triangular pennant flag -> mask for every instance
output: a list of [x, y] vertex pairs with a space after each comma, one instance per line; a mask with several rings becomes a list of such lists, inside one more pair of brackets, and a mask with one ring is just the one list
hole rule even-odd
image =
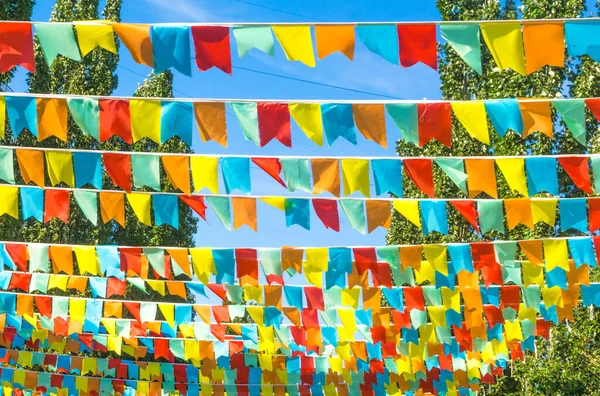
[[281, 173], [282, 167], [279, 159], [275, 158], [253, 157], [251, 161], [258, 166], [263, 170], [275, 180], [284, 187], [286, 187], [285, 182], [281, 178]]
[[224, 226], [227, 230], [231, 230], [232, 226], [231, 217], [230, 201], [228, 197], [206, 196], [205, 198], [207, 203], [208, 203], [217, 215], [219, 219]]
[[260, 146], [259, 129], [257, 109], [257, 103], [252, 103], [241, 102], [237, 103], [230, 103], [235, 115], [239, 122], [246, 140], [250, 140], [258, 146]]
[[306, 25], [282, 25], [278, 26], [272, 26], [274, 34], [284, 51], [288, 60], [299, 61], [310, 67], [315, 67], [316, 65], [311, 34], [311, 27]]
[[404, 168], [407, 174], [419, 189], [431, 198], [435, 197], [434, 188], [434, 184], [432, 166], [432, 159], [404, 159]]
[[552, 100], [551, 103], [556, 109], [567, 126], [574, 139], [582, 145], [586, 145], [585, 103], [584, 99], [568, 99], [564, 100]]
[[477, 212], [475, 208], [475, 201], [471, 200], [454, 200], [450, 202], [454, 207], [465, 219], [470, 224], [474, 227], [477, 232], [479, 232], [479, 226], [477, 220]]
[[581, 157], [570, 156], [566, 157], [559, 157], [558, 161], [568, 175], [578, 188], [591, 195], [592, 192], [590, 180], [590, 175], [587, 157]]
[[421, 62], [437, 71], [437, 53], [436, 28], [436, 24], [398, 24], [397, 28], [400, 51], [400, 63], [402, 67], [409, 67], [419, 62]]
[[365, 235], [366, 229], [365, 206], [365, 200], [341, 199], [339, 203], [351, 226], [356, 230]]
[[203, 196], [199, 196], [193, 195], [192, 196], [180, 195], [179, 198], [203, 219], [206, 221], [206, 207]]
[[485, 106], [483, 101], [460, 101], [458, 102], [451, 102], [452, 109], [454, 113], [463, 126], [467, 131], [470, 136], [485, 144], [490, 144], [489, 132], [488, 129]]
[[88, 135], [99, 141], [100, 139], [100, 111], [98, 99], [88, 98], [67, 98], [67, 104], [74, 121], [84, 134]]
[[506, 22], [502, 23], [481, 23], [480, 26], [483, 37], [496, 63], [501, 70], [509, 68], [514, 70], [521, 75], [526, 75], [525, 58], [523, 47], [523, 40], [521, 32], [521, 26], [520, 22]]
[[434, 161], [444, 172], [456, 185], [463, 193], [467, 194], [467, 186], [466, 182], [468, 177], [464, 170], [464, 162], [462, 159], [446, 158], [436, 158]]
[[479, 30], [478, 24], [464, 23], [440, 23], [440, 31], [442, 36], [464, 61], [479, 74], [482, 74], [481, 55], [481, 48]]
[[82, 55], [85, 56], [90, 52], [97, 47], [105, 49], [117, 55], [117, 50], [115, 45], [114, 34], [112, 26], [108, 24], [92, 24], [88, 23], [82, 24], [75, 23], [74, 25], [77, 33], [77, 38], [80, 50]]
[[529, 197], [527, 182], [525, 175], [525, 160], [522, 158], [497, 158], [496, 163], [504, 176], [512, 192], [517, 191], [525, 197]]
[[419, 143], [419, 132], [418, 128], [419, 122], [419, 117], [417, 104], [413, 103], [400, 103], [396, 104], [386, 104], [385, 106], [388, 113], [401, 133], [403, 139], [417, 146]]
[[393, 208], [399, 213], [413, 224], [419, 229], [421, 229], [421, 219], [419, 211], [419, 201], [415, 200], [393, 200]]

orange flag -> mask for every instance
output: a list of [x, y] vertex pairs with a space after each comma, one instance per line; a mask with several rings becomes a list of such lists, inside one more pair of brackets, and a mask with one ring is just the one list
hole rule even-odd
[[518, 243], [521, 250], [528, 260], [534, 265], [543, 265], [543, 248], [542, 241], [538, 240], [528, 240], [524, 241], [519, 241]]
[[37, 98], [36, 103], [38, 123], [38, 141], [41, 141], [51, 136], [55, 136], [63, 141], [67, 141], [67, 123], [68, 111], [67, 102], [65, 99], [43, 98]]
[[539, 102], [527, 100], [519, 100], [519, 106], [521, 110], [523, 122], [523, 138], [534, 132], [539, 132], [546, 135], [552, 139], [553, 137], [553, 127], [551, 115], [551, 108], [550, 101], [539, 101]]
[[506, 213], [507, 221], [509, 229], [513, 229], [520, 223], [525, 225], [531, 229], [534, 229], [534, 225], [532, 215], [531, 206], [531, 202], [529, 198], [519, 198], [515, 199], [508, 199], [504, 201]]
[[340, 197], [340, 177], [339, 160], [337, 159], [323, 158], [313, 158], [311, 162], [312, 171], [314, 184], [313, 193], [318, 194], [327, 191], [337, 197]]
[[497, 191], [495, 168], [495, 164], [493, 159], [465, 159], [465, 167], [467, 175], [467, 179], [469, 195], [470, 198], [474, 198], [484, 192], [493, 198], [498, 198]]
[[221, 102], [194, 102], [194, 112], [196, 121], [199, 131], [201, 137], [204, 142], [212, 140], [224, 147], [228, 146], [227, 138], [226, 123], [225, 108], [225, 104]]
[[352, 106], [356, 128], [363, 134], [363, 136], [367, 139], [375, 142], [381, 146], [387, 149], [387, 141], [384, 104], [353, 104]]
[[136, 63], [143, 64], [154, 68], [153, 57], [153, 51], [149, 33], [150, 25], [133, 24], [126, 24], [116, 23], [112, 25], [115, 32], [130, 52]]
[[526, 23], [522, 25], [523, 36], [526, 61], [526, 73], [530, 74], [540, 69], [546, 65], [564, 67], [565, 61], [565, 43], [564, 22], [550, 23], [542, 22], [544, 23]]
[[125, 194], [118, 192], [99, 192], [99, 199], [102, 219], [105, 224], [113, 219], [124, 228], [125, 226], [125, 217], [124, 202]]
[[366, 200], [366, 212], [367, 216], [368, 232], [370, 233], [380, 226], [384, 228], [388, 229], [390, 225], [392, 211], [391, 210], [390, 202], [386, 200]]
[[187, 276], [191, 279], [191, 271], [188, 253], [188, 250], [183, 248], [182, 249], [172, 248], [167, 250], [167, 252]]
[[162, 160], [164, 168], [173, 186], [189, 196], [191, 192], [190, 169], [189, 156], [167, 155], [162, 157]]
[[233, 197], [231, 198], [234, 223], [234, 230], [246, 225], [256, 232], [257, 230], [256, 202], [256, 198], [238, 197]]
[[316, 41], [318, 58], [322, 59], [333, 53], [338, 51], [345, 55], [348, 59], [353, 60], [355, 45], [355, 29], [354, 25], [314, 25]]
[[40, 187], [44, 187], [44, 182], [45, 178], [44, 173], [44, 165], [43, 152], [41, 151], [27, 150], [17, 149], [16, 154], [20, 172], [26, 184], [33, 182]]
[[73, 275], [73, 252], [71, 246], [66, 246], [52, 245], [49, 249], [50, 256], [52, 263], [53, 268], [53, 272], [56, 274], [63, 272], [69, 275]]

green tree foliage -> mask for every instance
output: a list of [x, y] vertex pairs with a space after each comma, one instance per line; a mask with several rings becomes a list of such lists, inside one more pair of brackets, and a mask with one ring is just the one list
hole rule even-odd
[[[31, 18], [33, 6], [35, 5], [35, 0], [3, 0], [0, 4], [0, 20], [7, 21], [27, 21]], [[14, 76], [15, 71], [14, 69], [6, 73], [0, 73], [0, 86], [2, 86], [10, 83]]]

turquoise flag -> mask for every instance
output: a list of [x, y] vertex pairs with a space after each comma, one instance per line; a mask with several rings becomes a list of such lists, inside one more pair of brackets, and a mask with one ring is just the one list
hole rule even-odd
[[81, 191], [77, 190], [73, 192], [75, 200], [85, 216], [95, 227], [97, 224], [98, 216], [98, 212], [97, 193], [90, 191]]
[[74, 168], [75, 182], [76, 188], [80, 188], [89, 183], [98, 189], [102, 189], [102, 165], [101, 154], [97, 153], [83, 152], [74, 152], [72, 155]]
[[36, 271], [40, 271], [46, 273], [50, 272], [49, 259], [49, 246], [44, 244], [28, 244], [29, 260], [29, 272], [32, 273]]
[[15, 140], [23, 129], [29, 130], [36, 138], [38, 134], [37, 127], [37, 116], [36, 97], [17, 97], [5, 96], [7, 114], [9, 119], [9, 123]]
[[309, 159], [282, 158], [280, 161], [282, 165], [283, 177], [289, 191], [292, 192], [299, 190], [310, 193], [312, 192], [311, 178], [309, 168]]
[[229, 194], [236, 189], [237, 189], [244, 193], [251, 193], [250, 158], [234, 157], [226, 157], [221, 159], [221, 169], [224, 183], [227, 194]]
[[585, 103], [584, 99], [569, 99], [567, 100], [552, 100], [551, 102], [558, 112], [576, 141], [582, 145], [586, 145], [586, 135], [585, 112]]
[[477, 200], [477, 208], [480, 226], [482, 235], [491, 230], [496, 230], [502, 233], [505, 232], [503, 220], [503, 200]]
[[11, 184], [15, 184], [14, 169], [14, 154], [12, 149], [4, 148], [0, 148], [0, 179], [1, 179]]
[[23, 220], [28, 220], [31, 216], [41, 223], [43, 222], [44, 200], [44, 190], [36, 187], [21, 187], [19, 191], [20, 195]]
[[177, 136], [190, 147], [192, 143], [193, 109], [193, 104], [189, 102], [185, 102], [163, 101], [161, 107], [161, 121], [160, 125], [161, 129], [160, 135], [161, 143], [164, 143], [172, 137]]
[[446, 201], [442, 200], [423, 200], [419, 201], [419, 205], [421, 216], [423, 234], [426, 235], [434, 231], [440, 232], [444, 235], [448, 235], [448, 226], [446, 206]]
[[594, 185], [596, 192], [600, 192], [600, 156], [596, 155], [595, 155], [591, 157], [591, 160], [593, 172]]
[[69, 110], [75, 122], [83, 133], [93, 137], [99, 141], [100, 139], [100, 113], [98, 101], [97, 99], [89, 98], [68, 98], [67, 102]]
[[465, 62], [479, 74], [482, 74], [481, 51], [479, 28], [479, 24], [455, 23], [448, 24], [442, 23], [440, 26], [440, 30], [442, 37], [457, 53]]
[[397, 127], [399, 129], [403, 139], [417, 146], [419, 145], [418, 128], [418, 111], [417, 104], [413, 103], [399, 103], [395, 104], [386, 104], [385, 107], [388, 113], [393, 120]]
[[258, 146], [260, 146], [260, 141], [258, 124], [257, 105], [256, 103], [238, 102], [240, 103], [230, 103], [231, 106], [241, 127], [246, 140], [249, 140]]
[[310, 208], [309, 206], [310, 200], [306, 199], [298, 199], [286, 198], [284, 202], [286, 221], [286, 226], [289, 227], [295, 224], [299, 225], [307, 230], [310, 230]]
[[165, 276], [164, 253], [164, 249], [160, 248], [147, 247], [142, 249], [144, 254], [147, 258], [149, 262], [152, 267], [160, 276], [164, 278]]
[[47, 292], [49, 276], [48, 274], [33, 273], [31, 277], [30, 284], [29, 292], [39, 291], [40, 292], [45, 294]]
[[352, 106], [351, 104], [322, 104], [321, 108], [323, 127], [328, 143], [330, 146], [340, 137], [342, 137], [351, 143], [355, 145], [357, 144], [355, 123], [354, 122]]
[[500, 137], [503, 137], [510, 128], [522, 136], [523, 133], [523, 123], [521, 111], [517, 99], [502, 99], [498, 100], [488, 100], [484, 101], [485, 108], [494, 128]]
[[365, 200], [342, 199], [338, 201], [351, 226], [358, 231], [364, 235], [366, 231]]
[[46, 23], [34, 23], [36, 32], [46, 60], [50, 67], [57, 55], [62, 55], [76, 61], [81, 61], [81, 57], [74, 33], [72, 24]]
[[172, 67], [188, 77], [191, 77], [190, 26], [151, 26], [150, 30], [153, 52], [155, 73], [160, 73], [167, 70]]
[[565, 24], [565, 34], [568, 54], [571, 56], [577, 56], [588, 55], [597, 62], [600, 62], [600, 21], [567, 21]]
[[467, 194], [467, 175], [464, 171], [464, 162], [462, 159], [446, 158], [438, 158], [433, 160], [456, 185], [463, 193]]
[[227, 230], [231, 231], [232, 227], [230, 201], [230, 199], [226, 197], [206, 196], [205, 198], [207, 202], [211, 207], [221, 222]]
[[152, 197], [152, 202], [154, 213], [155, 225], [158, 226], [165, 224], [171, 225], [173, 228], [178, 229], [178, 198], [176, 195], [160, 194], [154, 194]]
[[401, 160], [391, 159], [374, 159], [370, 160], [373, 173], [375, 185], [376, 193], [378, 196], [383, 194], [390, 193], [397, 197], [403, 197], [403, 192], [402, 169], [402, 164]]
[[587, 198], [572, 198], [568, 199], [559, 199], [559, 213], [560, 217], [561, 231], [564, 232], [572, 228], [582, 232], [587, 233], [588, 229], [587, 204]]
[[270, 26], [241, 26], [233, 28], [233, 34], [236, 40], [238, 56], [241, 58], [245, 56], [251, 49], [255, 48], [273, 57], [274, 55], [274, 40], [271, 28]]
[[156, 191], [161, 191], [160, 182], [160, 157], [157, 155], [149, 155], [131, 154], [131, 162], [133, 183], [136, 188], [141, 188], [145, 186], [151, 188]]
[[[559, 190], [557, 172], [557, 158], [537, 157], [527, 157], [525, 160], [526, 175], [528, 187], [528, 192], [530, 196], [534, 196], [540, 192], [545, 191], [557, 197]], [[594, 164], [593, 158], [591, 163]]]
[[358, 24], [356, 27], [356, 31], [361, 42], [372, 52], [379, 55], [389, 62], [395, 64], [399, 64], [399, 49], [397, 28], [394, 24], [370, 25], [362, 25]]

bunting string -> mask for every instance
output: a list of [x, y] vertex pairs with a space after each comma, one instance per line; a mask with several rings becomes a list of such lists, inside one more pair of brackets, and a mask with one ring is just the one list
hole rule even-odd
[[[177, 99], [92, 97], [32, 94], [1, 94], [0, 99], [0, 114], [6, 114], [14, 139], [25, 129], [41, 142], [51, 136], [67, 142], [67, 121], [70, 115], [82, 132], [102, 143], [115, 135], [130, 145], [145, 138], [161, 144], [176, 136], [191, 146], [195, 128], [202, 142], [213, 141], [226, 147], [231, 123], [225, 111], [230, 107], [245, 138], [261, 148], [273, 140], [292, 148], [292, 133], [291, 118], [310, 140], [320, 146], [326, 141], [330, 146], [340, 138], [357, 145], [357, 131], [366, 139], [386, 148], [393, 129], [399, 130], [403, 140], [420, 147], [435, 139], [449, 148], [452, 144], [452, 117], [458, 119], [472, 138], [489, 145], [491, 140], [488, 118], [497, 135], [501, 138], [511, 131], [525, 138], [534, 133], [540, 133], [552, 139], [554, 135], [552, 108], [556, 109], [575, 140], [586, 146], [586, 108], [600, 120], [600, 98], [574, 99], [501, 99], [478, 101], [346, 101], [327, 102], [303, 101], [261, 101], [198, 99], [189, 100]], [[0, 137], [5, 137], [4, 124], [0, 128]], [[348, 126], [340, 131], [339, 125]]]
[[[235, 42], [237, 56], [242, 59], [254, 48], [274, 58], [276, 40], [288, 60], [300, 62], [309, 67], [316, 67], [316, 62], [338, 51], [352, 61], [355, 54], [356, 37], [371, 52], [391, 63], [408, 68], [420, 62], [437, 71], [438, 61], [437, 45], [445, 42], [477, 73], [482, 74], [481, 36], [500, 69], [511, 69], [522, 75], [531, 74], [547, 65], [565, 67], [565, 47], [568, 57], [587, 55], [600, 63], [600, 54], [597, 49], [600, 35], [600, 18], [577, 19], [563, 19], [503, 21], [435, 22], [337, 23], [287, 24], [154, 24], [150, 25], [115, 23], [103, 21], [64, 23], [16, 22], [2, 22], [0, 30], [5, 42], [0, 55], [0, 72], [4, 73], [19, 65], [35, 73], [33, 43], [34, 29], [47, 62], [51, 66], [58, 55], [78, 61], [98, 47], [117, 54], [116, 37], [128, 49], [135, 62], [152, 67], [158, 73], [172, 68], [191, 78], [193, 58], [199, 71], [205, 71], [215, 67], [228, 74], [232, 74], [232, 46], [231, 41]], [[547, 49], [543, 53], [534, 49], [541, 46]], [[438, 32], [443, 40], [438, 42]]]
[[[0, 179], [13, 185], [18, 178], [43, 188], [50, 180], [50, 186], [64, 185], [72, 188], [93, 187], [99, 190], [103, 188], [102, 176], [105, 171], [115, 187], [128, 192], [137, 189], [147, 188], [159, 192], [167, 189], [160, 177], [166, 174], [173, 188], [188, 195], [204, 191], [219, 194], [224, 188], [226, 195], [237, 191], [247, 194], [252, 193], [252, 168], [258, 168], [291, 193], [298, 190], [315, 195], [325, 193], [338, 197], [342, 195], [347, 196], [359, 193], [365, 197], [389, 195], [401, 198], [409, 179], [422, 192], [432, 198], [436, 196], [436, 189], [447, 184], [446, 179], [436, 186], [433, 175], [439, 170], [459, 189], [459, 194], [474, 198], [483, 194], [498, 199], [498, 179], [500, 174], [506, 180], [511, 191], [527, 197], [541, 193], [560, 196], [558, 173], [563, 170], [577, 190], [590, 194], [600, 189], [600, 178], [590, 176], [600, 171], [600, 154], [531, 156], [437, 157], [392, 158], [366, 157], [277, 157], [225, 155], [217, 156], [166, 153], [162, 154], [68, 149], [22, 148], [11, 146], [0, 146]], [[19, 169], [15, 173], [15, 161]]]

